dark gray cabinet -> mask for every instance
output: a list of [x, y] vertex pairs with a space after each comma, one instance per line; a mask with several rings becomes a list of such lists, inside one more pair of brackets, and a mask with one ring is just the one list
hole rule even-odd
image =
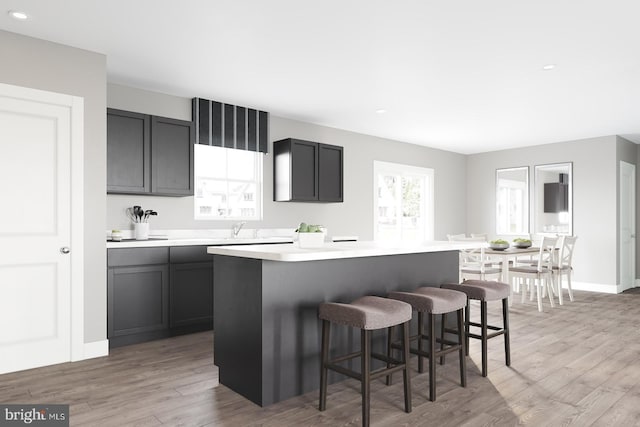
[[198, 330], [207, 330], [213, 328], [213, 264], [211, 255], [206, 253], [206, 246], [188, 246], [184, 247], [170, 247], [170, 326], [174, 331], [191, 332]]
[[194, 194], [194, 135], [192, 122], [152, 116], [151, 121], [151, 167], [152, 173], [151, 192], [160, 195], [175, 195], [182, 196]]
[[107, 109], [107, 192], [119, 194], [148, 194], [172, 196], [180, 196], [193, 195], [194, 182], [193, 165], [193, 146], [195, 139], [193, 122], [172, 119], [113, 109]]
[[318, 192], [320, 201], [333, 202], [343, 202], [343, 147], [325, 144], [318, 144], [318, 155], [319, 159], [318, 164]]
[[213, 329], [213, 264], [210, 256], [206, 252], [206, 246], [186, 246], [182, 247], [132, 248], [109, 249], [107, 254], [108, 316], [107, 326], [110, 347], [115, 347], [182, 334]]
[[108, 274], [107, 281], [108, 289], [108, 314], [107, 323], [110, 346], [115, 347], [169, 336], [169, 281], [168, 248], [133, 248], [109, 250], [107, 258]]
[[274, 142], [274, 201], [319, 202], [343, 202], [343, 147], [289, 138]]
[[150, 116], [138, 113], [109, 109], [107, 115], [107, 192], [112, 193], [129, 193], [134, 194], [147, 193], [151, 191], [151, 161]]

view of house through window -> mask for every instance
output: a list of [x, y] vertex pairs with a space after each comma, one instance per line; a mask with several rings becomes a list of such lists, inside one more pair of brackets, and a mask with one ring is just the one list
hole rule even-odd
[[375, 161], [374, 166], [374, 235], [376, 240], [393, 241], [397, 240], [419, 242], [433, 239], [434, 230], [433, 209], [433, 182], [434, 174], [433, 169], [423, 168], [399, 164]]
[[195, 181], [194, 209], [195, 219], [205, 220], [218, 219], [231, 219], [260, 220], [262, 216], [262, 167], [263, 157], [262, 153], [195, 144], [194, 157]]

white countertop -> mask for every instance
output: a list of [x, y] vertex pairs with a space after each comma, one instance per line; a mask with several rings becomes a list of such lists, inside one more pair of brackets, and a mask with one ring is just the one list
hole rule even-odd
[[364, 257], [393, 255], [448, 251], [475, 248], [488, 245], [483, 242], [460, 242], [434, 241], [417, 244], [390, 243], [371, 241], [361, 241], [359, 242], [326, 242], [322, 247], [305, 249], [298, 247], [297, 243], [285, 245], [284, 244], [266, 245], [236, 246], [213, 246], [206, 249], [209, 254], [223, 255], [266, 260], [292, 262]]
[[216, 245], [254, 245], [269, 246], [268, 243], [290, 243], [294, 241], [291, 237], [262, 237], [258, 238], [178, 238], [151, 240], [132, 240], [117, 242], [109, 241], [105, 244], [107, 248], [123, 248], [146, 247], [179, 246], [201, 245], [205, 246]]

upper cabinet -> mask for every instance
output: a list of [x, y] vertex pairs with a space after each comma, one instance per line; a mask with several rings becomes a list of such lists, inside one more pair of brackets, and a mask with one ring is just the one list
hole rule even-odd
[[138, 113], [108, 109], [107, 114], [107, 193], [129, 193], [133, 194], [148, 193], [151, 189], [150, 116]]
[[274, 201], [319, 202], [343, 202], [343, 147], [289, 138], [274, 142]]
[[120, 110], [107, 109], [107, 192], [123, 194], [149, 194], [171, 196], [182, 196], [193, 195], [194, 191], [193, 159], [194, 127], [192, 122], [153, 116]]

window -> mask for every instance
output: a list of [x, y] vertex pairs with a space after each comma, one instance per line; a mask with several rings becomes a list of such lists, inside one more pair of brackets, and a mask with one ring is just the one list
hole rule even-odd
[[229, 219], [260, 220], [262, 216], [262, 167], [263, 157], [262, 153], [196, 144], [194, 153], [195, 179], [194, 216], [196, 220]]
[[433, 169], [423, 168], [399, 164], [375, 161], [374, 166], [374, 236], [376, 240], [390, 241], [421, 242], [433, 239], [434, 230], [433, 209], [433, 195], [434, 173]]
[[528, 234], [529, 226], [529, 207], [528, 202], [529, 198], [528, 167], [517, 167], [519, 168], [496, 169], [496, 233], [499, 235], [519, 235]]

